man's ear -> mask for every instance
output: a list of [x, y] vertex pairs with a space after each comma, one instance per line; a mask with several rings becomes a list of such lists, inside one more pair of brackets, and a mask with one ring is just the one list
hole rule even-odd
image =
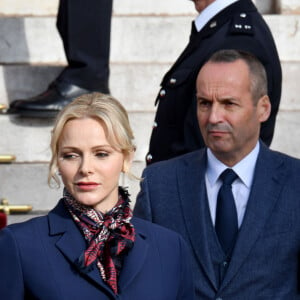
[[264, 122], [269, 118], [271, 111], [271, 103], [269, 98], [267, 95], [263, 95], [258, 101], [257, 106], [258, 117], [260, 122]]

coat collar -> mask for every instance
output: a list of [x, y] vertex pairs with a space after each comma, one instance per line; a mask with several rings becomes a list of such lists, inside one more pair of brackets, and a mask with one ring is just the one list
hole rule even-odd
[[[189, 43], [168, 72], [165, 75], [161, 83], [161, 85], [165, 84], [169, 79], [170, 74], [174, 71], [181, 62], [193, 52], [200, 47], [199, 45], [203, 44], [203, 47], [206, 47], [202, 40], [214, 34], [227, 22], [236, 14], [252, 12], [257, 12], [257, 9], [251, 0], [240, 0], [235, 2], [224, 9], [211, 19], [199, 32], [193, 33], [193, 29], [191, 35]], [[209, 57], [203, 57], [203, 60], [207, 59]], [[192, 30], [193, 28], [194, 25], [192, 25]]]
[[[86, 243], [81, 233], [68, 212], [65, 207], [62, 200], [60, 200], [56, 207], [48, 213], [49, 230], [49, 234], [53, 236], [58, 234], [60, 238], [56, 240], [55, 246], [78, 271], [81, 272], [76, 264], [77, 260], [86, 248]], [[138, 226], [135, 226], [135, 217], [131, 220], [135, 227], [136, 233], [136, 239], [133, 247], [126, 258], [120, 275], [119, 282], [120, 291], [124, 290], [134, 279], [141, 270], [147, 256], [148, 250], [147, 232], [146, 232]], [[101, 278], [98, 268], [94, 267], [84, 273], [84, 276], [91, 279], [94, 283], [103, 289], [109, 294], [113, 295], [112, 291]]]
[[218, 30], [226, 23], [235, 15], [237, 14], [253, 12], [257, 12], [257, 9], [251, 0], [240, 0], [238, 1], [233, 3], [222, 10], [209, 20], [205, 26], [198, 32], [196, 44], [202, 39], [213, 34]]

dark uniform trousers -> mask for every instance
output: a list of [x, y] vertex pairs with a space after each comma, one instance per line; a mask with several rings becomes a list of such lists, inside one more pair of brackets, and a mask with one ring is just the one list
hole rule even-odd
[[108, 84], [109, 72], [110, 33], [111, 29], [111, 24], [112, 6], [113, 0], [60, 0], [57, 18], [57, 27], [63, 42], [65, 52], [68, 63], [68, 65], [59, 76], [59, 80], [74, 84], [89, 90], [104, 90]]
[[158, 105], [150, 141], [149, 153], [146, 158], [147, 164], [171, 158], [203, 147], [204, 143], [199, 128], [196, 113], [195, 83], [199, 70], [206, 60], [216, 51], [222, 49], [236, 49], [250, 52], [260, 60], [266, 68], [268, 80], [268, 91], [272, 106], [271, 116], [262, 126], [260, 137], [269, 147], [273, 138], [276, 116], [280, 104], [282, 75], [280, 62], [275, 44], [271, 33], [266, 23], [251, 0], [241, 0], [232, 4], [213, 17], [200, 32], [192, 31], [188, 45], [171, 68], [165, 75], [161, 83], [161, 87], [155, 103]]

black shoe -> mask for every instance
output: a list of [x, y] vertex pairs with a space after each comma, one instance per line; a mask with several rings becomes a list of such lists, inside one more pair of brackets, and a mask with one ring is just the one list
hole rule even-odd
[[[48, 118], [52, 118], [56, 116], [65, 106], [77, 97], [84, 94], [94, 92], [75, 85], [60, 81], [55, 81], [50, 85], [46, 91], [34, 97], [30, 98], [26, 100], [16, 100], [11, 103], [7, 113], [12, 114], [17, 114], [21, 116], [27, 117]], [[109, 91], [107, 88], [107, 91], [102, 92], [108, 95]]]

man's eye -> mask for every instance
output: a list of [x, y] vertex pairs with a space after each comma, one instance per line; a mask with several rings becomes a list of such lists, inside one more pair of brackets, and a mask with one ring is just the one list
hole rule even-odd
[[236, 104], [232, 101], [226, 101], [225, 103], [224, 101], [224, 105], [229, 106], [227, 107], [233, 106]]
[[198, 103], [199, 107], [204, 108], [209, 107], [211, 104], [211, 102], [202, 100], [203, 101], [199, 101]]

